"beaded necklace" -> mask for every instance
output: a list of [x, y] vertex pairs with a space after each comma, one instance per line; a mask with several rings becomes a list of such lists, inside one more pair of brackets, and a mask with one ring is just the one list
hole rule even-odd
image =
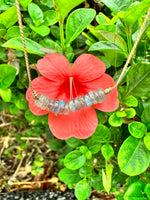
[[115, 88], [118, 86], [131, 60], [137, 46], [142, 34], [146, 24], [150, 15], [150, 8], [145, 18], [132, 49], [128, 58], [118, 79], [116, 83], [113, 87], [103, 90], [102, 88], [98, 88], [98, 90], [92, 91], [89, 92], [89, 93], [82, 96], [79, 96], [74, 99], [70, 99], [68, 103], [62, 100], [58, 100], [50, 99], [43, 94], [37, 95], [36, 91], [34, 91], [32, 86], [31, 79], [30, 69], [28, 57], [25, 43], [25, 39], [23, 30], [22, 19], [20, 9], [19, 1], [17, 0], [16, 0], [17, 12], [18, 16], [18, 20], [23, 46], [27, 71], [28, 76], [29, 80], [29, 85], [33, 95], [33, 97], [35, 100], [35, 105], [39, 107], [43, 110], [51, 111], [52, 112], [56, 114], [54, 115], [61, 114], [69, 115], [70, 111], [74, 112], [76, 111], [101, 102], [106, 101], [107, 97], [105, 96], [108, 94]]

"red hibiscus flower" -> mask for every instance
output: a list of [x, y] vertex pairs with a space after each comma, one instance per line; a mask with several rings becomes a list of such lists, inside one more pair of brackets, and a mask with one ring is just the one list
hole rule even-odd
[[[83, 95], [87, 94], [91, 91], [97, 90], [100, 87], [104, 89], [114, 86], [115, 83], [111, 76], [105, 74], [105, 64], [96, 57], [90, 54], [83, 54], [77, 58], [72, 67], [72, 69], [67, 59], [61, 54], [54, 53], [52, 54], [47, 54], [44, 58], [39, 60], [37, 64], [38, 71], [44, 76], [37, 77], [32, 81], [32, 85], [37, 94], [43, 94], [52, 99], [63, 100], [67, 102], [72, 98]], [[60, 139], [66, 139], [72, 137], [83, 139], [87, 138], [93, 134], [97, 126], [98, 122], [96, 112], [94, 107], [99, 110], [106, 112], [110, 112], [116, 110], [119, 104], [118, 97], [117, 89], [116, 88], [106, 95], [107, 100], [101, 103], [75, 111], [75, 112], [70, 111], [70, 115], [58, 114], [56, 117], [54, 113], [43, 110], [35, 105], [35, 101], [33, 98], [30, 88], [28, 88], [27, 93], [27, 99], [29, 102], [29, 107], [32, 112], [36, 115], [41, 115], [49, 113], [49, 119], [48, 121], [51, 132], [52, 131], [53, 135]]]

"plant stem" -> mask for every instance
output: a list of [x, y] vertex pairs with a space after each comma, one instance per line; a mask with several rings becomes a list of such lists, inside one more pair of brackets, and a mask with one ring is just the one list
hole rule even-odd
[[132, 49], [132, 45], [131, 34], [131, 29], [127, 28], [126, 30], [127, 40], [128, 45], [128, 49], [129, 55]]
[[60, 34], [61, 44], [63, 55], [65, 51], [64, 37], [64, 32], [63, 25], [63, 21], [59, 21]]

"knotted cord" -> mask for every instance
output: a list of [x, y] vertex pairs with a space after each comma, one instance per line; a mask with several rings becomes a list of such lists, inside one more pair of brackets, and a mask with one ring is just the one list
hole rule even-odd
[[[127, 60], [119, 77], [116, 83], [113, 87], [105, 89], [104, 92], [106, 94], [110, 93], [111, 91], [117, 87], [122, 79], [125, 72], [133, 56], [137, 46], [141, 37], [146, 24], [149, 18], [150, 14], [150, 9], [149, 9], [139, 32], [135, 42], [131, 51]], [[16, 4], [18, 17], [18, 21], [21, 35], [23, 46], [25, 59], [27, 71], [29, 81], [29, 85], [34, 98], [35, 99], [39, 98], [38, 97], [36, 93], [33, 89], [31, 81], [32, 81], [30, 72], [30, 68], [28, 56], [26, 48], [24, 32], [23, 31], [22, 19], [21, 14], [19, 2], [20, 1], [16, 0]]]

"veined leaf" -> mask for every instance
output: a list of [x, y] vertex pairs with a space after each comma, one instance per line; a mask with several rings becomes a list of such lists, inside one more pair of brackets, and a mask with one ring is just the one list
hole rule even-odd
[[[32, 39], [25, 38], [26, 48], [28, 53], [35, 54], [42, 56], [46, 55], [45, 54], [45, 53], [40, 50], [42, 47], [41, 45], [31, 40]], [[23, 47], [21, 37], [15, 37], [17, 38], [13, 38], [9, 40], [1, 46], [15, 49], [22, 50], [23, 50]]]

